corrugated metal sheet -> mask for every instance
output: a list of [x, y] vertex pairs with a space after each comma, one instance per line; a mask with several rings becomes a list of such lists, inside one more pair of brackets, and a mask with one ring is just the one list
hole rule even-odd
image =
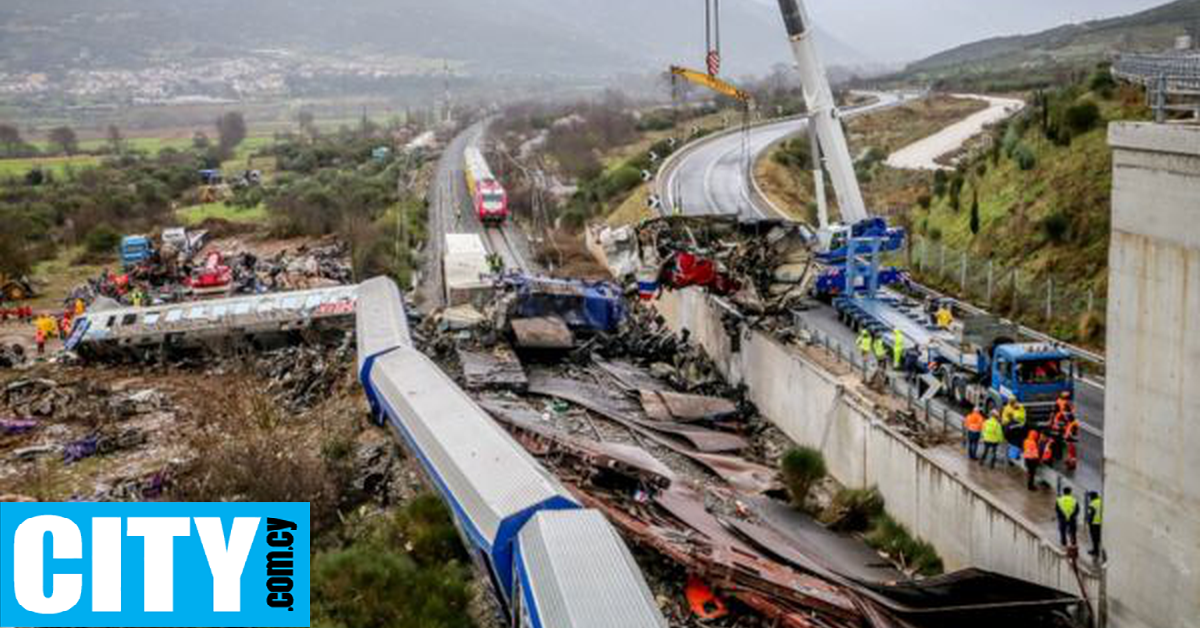
[[358, 287], [358, 312], [356, 324], [357, 360], [360, 374], [366, 360], [402, 344], [410, 344], [411, 340], [406, 314], [403, 306], [399, 289], [393, 281], [385, 277], [379, 277], [365, 282]]
[[402, 347], [378, 360], [372, 370], [371, 381], [377, 391], [398, 414], [406, 432], [474, 528], [490, 545], [495, 539], [500, 525], [506, 518], [554, 497], [569, 495], [563, 486], [546, 471], [428, 358], [411, 347]]
[[544, 628], [665, 628], [667, 624], [629, 550], [606, 519], [596, 511], [543, 511], [529, 521], [520, 535], [521, 566], [527, 576], [522, 583], [535, 601]]

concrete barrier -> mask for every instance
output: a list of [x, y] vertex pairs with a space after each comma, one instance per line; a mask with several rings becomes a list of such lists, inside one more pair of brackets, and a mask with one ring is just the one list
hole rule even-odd
[[[1072, 593], [1079, 593], [1079, 583], [1064, 552], [1043, 537], [1045, 528], [1027, 520], [962, 476], [961, 454], [952, 447], [923, 449], [885, 422], [872, 401], [857, 391], [861, 381], [855, 373], [839, 375], [796, 347], [787, 346], [765, 332], [743, 328], [729, 333], [723, 321], [729, 311], [724, 303], [695, 289], [664, 294], [656, 304], [660, 312], [677, 333], [687, 329], [732, 383], [743, 383], [760, 412], [796, 443], [821, 450], [832, 476], [844, 485], [856, 488], [877, 487], [885, 499], [889, 513], [916, 535], [936, 546], [948, 570], [976, 567], [1024, 579]], [[1086, 573], [1084, 581], [1093, 600], [1100, 585], [1097, 576]]]

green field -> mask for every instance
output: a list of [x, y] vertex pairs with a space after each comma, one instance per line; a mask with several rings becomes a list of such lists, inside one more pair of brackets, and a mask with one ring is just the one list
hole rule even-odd
[[189, 207], [178, 210], [177, 216], [184, 225], [191, 226], [199, 224], [208, 219], [213, 218], [241, 224], [259, 224], [265, 222], [267, 218], [267, 213], [265, 207], [261, 205], [248, 209], [231, 206], [223, 202], [218, 202]]
[[0, 178], [21, 177], [36, 167], [40, 167], [51, 172], [56, 176], [61, 176], [68, 166], [77, 169], [92, 167], [101, 163], [102, 157], [91, 155], [76, 155], [69, 157], [62, 156], [56, 157], [46, 157], [7, 159], [0, 160]]

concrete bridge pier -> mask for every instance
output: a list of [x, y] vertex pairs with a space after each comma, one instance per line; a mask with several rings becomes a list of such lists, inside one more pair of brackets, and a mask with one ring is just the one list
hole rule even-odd
[[1107, 625], [1119, 628], [1200, 628], [1200, 127], [1141, 123], [1113, 123], [1108, 136], [1114, 152], [1113, 207], [1109, 289], [1105, 459], [1106, 497], [1103, 536], [1107, 551]]

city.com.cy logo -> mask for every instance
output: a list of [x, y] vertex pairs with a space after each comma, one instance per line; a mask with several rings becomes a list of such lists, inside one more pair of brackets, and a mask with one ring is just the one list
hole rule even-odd
[[309, 581], [310, 537], [309, 504], [301, 503], [0, 503], [0, 626], [45, 627], [243, 627], [309, 627]]

